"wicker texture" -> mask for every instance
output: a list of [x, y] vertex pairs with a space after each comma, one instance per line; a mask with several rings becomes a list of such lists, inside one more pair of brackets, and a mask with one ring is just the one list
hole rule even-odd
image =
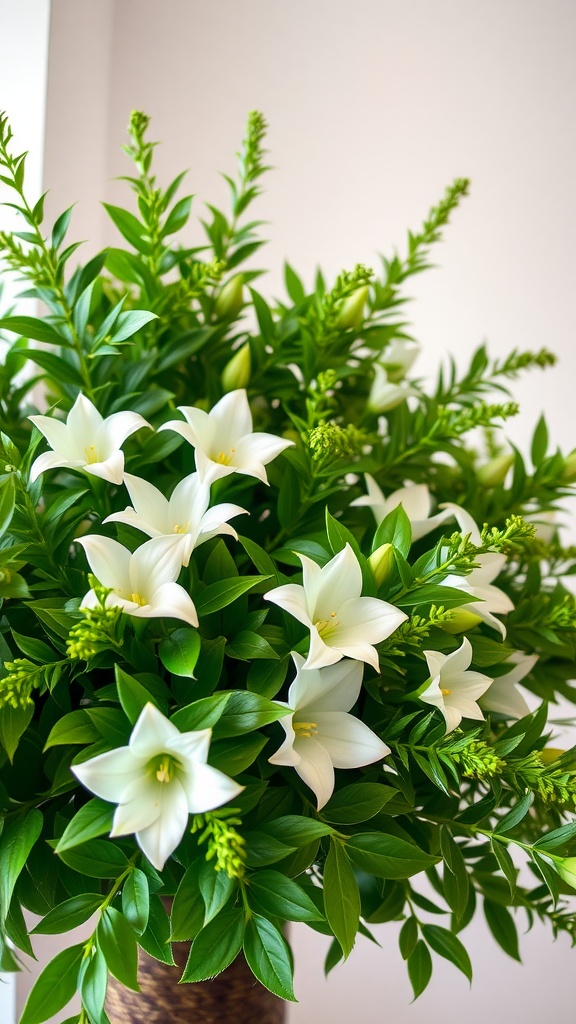
[[106, 1006], [111, 1024], [284, 1024], [286, 1017], [286, 1004], [258, 983], [241, 955], [228, 969], [211, 981], [189, 984], [178, 984], [189, 950], [189, 943], [174, 943], [174, 957], [180, 969], [168, 967], [139, 950], [139, 981], [142, 993], [136, 993], [121, 986], [114, 978], [110, 978]]

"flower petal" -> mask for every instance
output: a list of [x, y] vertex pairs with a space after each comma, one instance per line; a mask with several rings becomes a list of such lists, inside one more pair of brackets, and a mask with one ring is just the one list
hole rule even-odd
[[297, 675], [289, 690], [288, 703], [294, 709], [312, 708], [316, 711], [349, 711], [356, 702], [362, 686], [363, 666], [361, 662], [345, 660], [322, 669], [308, 670], [303, 668], [304, 658], [292, 651], [292, 657], [297, 669]]
[[49, 451], [40, 455], [39, 457], [35, 459], [31, 467], [30, 474], [30, 481], [33, 482], [44, 472], [50, 469], [63, 467], [61, 468], [81, 469], [84, 465], [84, 460], [67, 460], [58, 452]]
[[130, 749], [135, 757], [148, 759], [166, 752], [166, 747], [173, 741], [177, 742], [182, 734], [159, 710], [153, 703], [147, 703], [139, 716], [130, 738]]
[[67, 418], [66, 425], [69, 432], [69, 436], [74, 439], [74, 443], [83, 449], [95, 443], [98, 430], [103, 421], [103, 417], [92, 402], [80, 392]]
[[[360, 565], [348, 542], [344, 548], [333, 557], [320, 571], [319, 581], [316, 581], [317, 591], [316, 598], [313, 606], [310, 599], [309, 604], [311, 616], [314, 621], [318, 619], [328, 620], [335, 611], [339, 618], [343, 606], [359, 598], [362, 591], [362, 574]], [[304, 588], [307, 589], [306, 575], [304, 577]]]
[[123, 596], [130, 593], [130, 578], [129, 573], [131, 557], [131, 552], [118, 542], [110, 538], [96, 535], [89, 535], [76, 540], [84, 549], [92, 572], [102, 586], [118, 591]]
[[121, 447], [127, 437], [143, 427], [151, 429], [151, 425], [139, 414], [131, 411], [121, 411], [108, 416], [101, 424], [97, 433], [97, 448], [108, 456]]
[[354, 768], [366, 765], [383, 758], [390, 753], [390, 748], [366, 725], [358, 719], [347, 713], [335, 711], [315, 713], [314, 719], [318, 728], [317, 740], [328, 752], [335, 768]]
[[119, 485], [122, 483], [124, 472], [124, 454], [119, 450], [114, 452], [104, 461], [89, 463], [87, 461], [83, 468], [86, 472], [112, 483]]
[[405, 613], [393, 605], [377, 598], [361, 597], [348, 601], [340, 607], [338, 617], [340, 621], [331, 632], [331, 638], [329, 642], [341, 648], [359, 642], [373, 644], [379, 643], [390, 636], [408, 617]]
[[133, 593], [139, 594], [144, 599], [148, 599], [151, 603], [153, 595], [162, 584], [175, 582], [180, 573], [182, 564], [180, 550], [181, 538], [178, 534], [153, 538], [142, 545], [133, 553], [130, 565], [130, 580]]
[[300, 585], [296, 584], [287, 584], [269, 591], [264, 595], [264, 599], [272, 602], [280, 607], [306, 626], [312, 626], [312, 621], [309, 614], [304, 588]]
[[204, 813], [219, 807], [236, 797], [245, 788], [234, 780], [209, 764], [195, 763], [191, 768], [180, 776], [180, 780], [185, 790], [189, 812], [194, 813]]
[[124, 746], [98, 755], [79, 764], [71, 766], [71, 770], [85, 787], [102, 799], [117, 803], [121, 800], [125, 791], [142, 777], [145, 761], [132, 750], [130, 746]]
[[296, 772], [305, 783], [314, 793], [317, 799], [317, 809], [320, 810], [328, 801], [333, 793], [335, 781], [334, 770], [330, 756], [324, 747], [318, 742], [312, 738], [296, 738], [295, 749], [300, 756], [300, 763], [294, 767]]
[[[169, 502], [159, 489], [144, 479], [130, 474], [124, 474], [124, 483], [131, 498], [134, 511], [141, 520], [159, 534], [172, 533], [173, 530], [167, 528]], [[148, 533], [148, 528], [143, 531]]]
[[169, 783], [161, 784], [160, 797], [160, 812], [158, 818], [148, 827], [136, 833], [136, 839], [141, 848], [152, 864], [158, 870], [162, 870], [167, 859], [180, 843], [186, 830], [189, 815], [186, 794], [178, 779], [174, 779]]
[[66, 459], [78, 460], [78, 447], [73, 438], [66, 424], [54, 417], [50, 417], [42, 415], [34, 416], [27, 417], [41, 432], [54, 452], [58, 453]]
[[159, 791], [163, 784], [152, 778], [143, 775], [130, 787], [130, 798], [118, 806], [114, 816], [112, 829], [110, 833], [111, 837], [133, 834], [153, 824], [160, 815], [161, 803]]
[[215, 434], [219, 442], [223, 442], [221, 447], [226, 450], [233, 446], [236, 441], [252, 433], [253, 423], [250, 407], [245, 389], [237, 389], [226, 394], [214, 405], [209, 414], [210, 418], [215, 425]]
[[[193, 600], [184, 588], [176, 583], [165, 583], [156, 590], [152, 598], [148, 611], [141, 610], [142, 617], [172, 617], [183, 621], [196, 628], [198, 627], [198, 616]], [[182, 552], [182, 540], [180, 537], [177, 551]]]

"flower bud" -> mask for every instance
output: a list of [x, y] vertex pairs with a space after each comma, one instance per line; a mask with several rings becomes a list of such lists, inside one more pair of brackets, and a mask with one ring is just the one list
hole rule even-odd
[[396, 382], [402, 380], [411, 368], [413, 364], [420, 352], [420, 347], [416, 342], [406, 339], [399, 338], [391, 340], [380, 356], [378, 361], [385, 368], [389, 381]]
[[478, 615], [466, 608], [455, 608], [453, 618], [445, 622], [439, 622], [438, 625], [445, 631], [452, 634], [464, 632], [477, 626], [482, 620]]
[[491, 488], [503, 483], [510, 468], [514, 461], [514, 456], [511, 452], [494, 457], [476, 470], [476, 479], [480, 485], [487, 488]]
[[374, 378], [368, 400], [367, 406], [370, 412], [381, 413], [391, 410], [399, 405], [408, 397], [412, 395], [417, 395], [416, 391], [404, 383], [394, 383], [389, 381], [386, 371], [379, 363], [374, 363]]
[[358, 330], [362, 325], [364, 317], [364, 307], [369, 294], [369, 289], [367, 285], [364, 285], [355, 290], [349, 297], [345, 299], [340, 310], [337, 321], [337, 325], [341, 330], [352, 329]]
[[548, 765], [552, 763], [565, 753], [565, 749], [559, 748], [547, 747], [540, 751], [539, 752], [539, 756], [544, 765]]
[[217, 317], [224, 319], [231, 320], [237, 316], [244, 304], [244, 295], [243, 274], [238, 274], [233, 277], [223, 286], [216, 299], [214, 308]]
[[[555, 869], [562, 879], [569, 885], [576, 889], [576, 857], [568, 857], [566, 858], [559, 858], [554, 860], [553, 865]], [[545, 856], [546, 851], [543, 851]]]
[[572, 482], [576, 481], [576, 448], [566, 457], [561, 475], [561, 480], [565, 482]]
[[380, 587], [390, 574], [394, 563], [393, 548], [392, 544], [388, 543], [384, 543], [377, 548], [369, 557], [368, 561], [377, 587]]
[[221, 381], [224, 392], [247, 388], [251, 374], [251, 358], [250, 345], [246, 341], [234, 354], [224, 368], [221, 375]]

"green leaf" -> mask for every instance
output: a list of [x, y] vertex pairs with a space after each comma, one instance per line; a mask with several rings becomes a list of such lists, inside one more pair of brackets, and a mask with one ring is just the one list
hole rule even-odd
[[268, 741], [267, 737], [257, 733], [252, 733], [247, 735], [231, 737], [227, 740], [221, 740], [211, 744], [209, 756], [209, 763], [230, 776], [235, 776], [244, 771], [252, 765]]
[[217, 693], [210, 697], [202, 698], [182, 708], [173, 715], [170, 720], [181, 732], [193, 731], [213, 727], [220, 719], [230, 698], [232, 691]]
[[233, 894], [237, 884], [235, 879], [229, 877], [225, 871], [216, 871], [212, 861], [202, 863], [199, 875], [199, 887], [205, 906], [205, 917], [204, 924], [208, 924], [222, 910]]
[[24, 316], [12, 316], [0, 318], [0, 328], [33, 340], [59, 346], [65, 346], [69, 344], [68, 340], [63, 336], [52, 326], [44, 320], [32, 317]]
[[226, 607], [253, 588], [270, 578], [268, 575], [257, 575], [255, 576], [235, 577], [219, 581], [208, 586], [196, 597], [195, 602], [198, 615], [203, 616], [209, 615]]
[[302, 282], [298, 275], [288, 262], [284, 263], [284, 274], [287, 293], [294, 304], [298, 305], [304, 301], [306, 296]]
[[346, 959], [354, 946], [359, 924], [360, 910], [360, 896], [355, 875], [345, 850], [339, 841], [332, 840], [324, 868], [324, 905], [327, 920], [342, 949]]
[[412, 875], [428, 869], [438, 862], [439, 858], [427, 854], [415, 845], [397, 836], [377, 832], [373, 833], [362, 833], [347, 839], [346, 846], [351, 860], [361, 869], [378, 877], [394, 879], [406, 878]]
[[214, 728], [214, 739], [218, 739], [236, 736], [249, 732], [276, 721], [280, 718], [290, 713], [290, 709], [283, 705], [271, 701], [255, 693], [233, 690], [230, 695], [224, 711]]
[[321, 920], [322, 916], [310, 898], [297, 882], [278, 871], [269, 869], [254, 872], [249, 879], [248, 896], [253, 895], [257, 901], [260, 910], [271, 916], [286, 920], [300, 922], [311, 922]]
[[525, 796], [520, 799], [508, 814], [502, 819], [494, 830], [494, 835], [504, 834], [512, 830], [527, 814], [534, 800], [534, 793], [528, 792]]
[[176, 203], [170, 212], [161, 230], [162, 237], [179, 231], [186, 223], [189, 217], [193, 196], [190, 195], [182, 198]]
[[93, 839], [77, 847], [60, 852], [59, 855], [66, 864], [78, 873], [97, 878], [116, 878], [125, 871], [128, 865], [128, 861], [122, 850], [111, 841]]
[[81, 374], [71, 363], [59, 356], [47, 351], [36, 349], [30, 349], [22, 354], [28, 359], [35, 363], [44, 371], [43, 376], [47, 376], [62, 383], [71, 384], [81, 389], [85, 385]]
[[241, 950], [244, 930], [244, 915], [240, 909], [230, 909], [221, 913], [202, 929], [193, 941], [188, 960], [181, 979], [182, 982], [194, 982], [207, 980], [213, 978], [231, 964]]
[[41, 834], [43, 822], [43, 816], [39, 810], [33, 809], [24, 816], [20, 816], [5, 826], [0, 839], [0, 922], [4, 920], [8, 913], [12, 896], [16, 882], [26, 863], [31, 850]]
[[0, 743], [4, 749], [11, 763], [20, 740], [31, 721], [35, 710], [34, 704], [24, 708], [19, 707], [15, 709], [9, 706], [4, 706], [0, 715]]
[[293, 990], [291, 954], [286, 941], [279, 930], [267, 919], [259, 915], [252, 915], [246, 925], [243, 948], [246, 960], [255, 977], [268, 989], [282, 999], [296, 1001]]
[[200, 636], [197, 631], [190, 628], [183, 627], [173, 631], [169, 637], [159, 643], [158, 653], [163, 666], [171, 673], [175, 675], [195, 679], [194, 672], [201, 648]]
[[472, 982], [472, 967], [468, 953], [459, 938], [447, 929], [437, 925], [426, 924], [421, 927], [423, 936], [433, 950], [441, 956], [450, 961]]
[[171, 966], [175, 965], [170, 942], [170, 920], [161, 900], [156, 895], [150, 898], [149, 918], [147, 927], [140, 937], [139, 942], [143, 949], [156, 959]]
[[0, 488], [0, 537], [5, 533], [12, 519], [15, 506], [15, 492], [14, 477], [11, 473], [5, 480]]
[[391, 543], [406, 558], [410, 550], [412, 539], [412, 531], [410, 521], [401, 504], [400, 504], [382, 520], [375, 534], [371, 550], [376, 551], [382, 544]]
[[111, 204], [103, 203], [103, 205], [111, 219], [120, 232], [133, 248], [146, 255], [150, 253], [150, 242], [143, 238], [145, 228], [134, 215], [127, 211]]
[[125, 713], [131, 724], [135, 724], [144, 708], [149, 703], [156, 704], [150, 691], [132, 676], [127, 673], [116, 663], [115, 670], [116, 686], [120, 702]]
[[130, 310], [119, 313], [111, 335], [110, 341], [114, 344], [121, 342], [131, 337], [151, 321], [158, 318], [156, 314], [146, 310]]
[[461, 920], [467, 907], [469, 890], [469, 877], [465, 862], [460, 847], [453, 838], [446, 827], [442, 826], [440, 832], [441, 851], [445, 862], [444, 877], [444, 894], [449, 907], [452, 911], [457, 922]]
[[104, 1008], [108, 979], [108, 972], [106, 962], [102, 951], [96, 948], [90, 958], [83, 960], [79, 974], [80, 990], [83, 1005], [88, 1013], [91, 1024], [109, 1024]]
[[84, 953], [84, 942], [64, 950], [55, 956], [42, 971], [28, 997], [19, 1024], [40, 1024], [57, 1013], [72, 999], [77, 987], [78, 973]]
[[115, 809], [112, 805], [99, 798], [93, 798], [78, 811], [68, 824], [62, 836], [58, 842], [55, 853], [59, 854], [63, 851], [79, 845], [91, 839], [110, 833]]
[[138, 964], [136, 936], [130, 925], [119, 911], [112, 907], [108, 907], [102, 914], [97, 928], [97, 938], [108, 968], [113, 975], [125, 986], [135, 991], [140, 991], [137, 978], [137, 968]]
[[418, 923], [416, 917], [412, 916], [407, 918], [402, 927], [399, 936], [399, 946], [402, 958], [406, 961], [412, 953], [418, 940]]
[[516, 889], [517, 870], [507, 848], [499, 841], [494, 837], [491, 844], [492, 851], [502, 872], [507, 880], [509, 885], [511, 897], [514, 898]]
[[186, 871], [178, 887], [172, 904], [171, 921], [171, 940], [176, 941], [186, 941], [195, 939], [205, 923], [205, 905], [200, 890], [200, 872], [203, 866], [202, 861], [194, 861]]
[[546, 456], [548, 445], [548, 431], [544, 415], [541, 415], [534, 431], [531, 448], [531, 459], [534, 467], [537, 468], [542, 462]]
[[328, 821], [338, 824], [351, 824], [366, 821], [378, 813], [390, 799], [398, 795], [398, 791], [394, 788], [378, 783], [363, 782], [352, 784], [335, 793], [322, 810], [322, 814]]
[[278, 656], [268, 641], [262, 636], [251, 630], [242, 630], [236, 633], [226, 648], [225, 652], [228, 657], [246, 661], [251, 661], [255, 659], [277, 659]]
[[34, 928], [30, 934], [59, 934], [70, 931], [88, 920], [102, 905], [103, 897], [93, 893], [88, 893], [75, 896], [58, 905], [46, 915], [42, 919]]
[[290, 663], [289, 655], [277, 661], [256, 661], [250, 666], [247, 677], [247, 687], [249, 691], [257, 693], [269, 699], [273, 699], [283, 686]]
[[509, 910], [501, 904], [485, 899], [484, 904], [485, 917], [491, 932], [496, 941], [507, 954], [520, 962], [517, 929], [513, 918]]
[[52, 229], [51, 242], [53, 248], [58, 249], [63, 241], [68, 229], [73, 210], [73, 206], [69, 206], [56, 220]]
[[263, 832], [252, 831], [245, 834], [247, 863], [250, 867], [260, 867], [280, 861], [296, 851], [296, 846], [287, 844]]
[[150, 908], [150, 899], [148, 878], [142, 870], [134, 868], [125, 880], [122, 890], [122, 913], [134, 931], [139, 935], [143, 933], [148, 923]]
[[427, 946], [424, 941], [419, 940], [407, 961], [408, 973], [414, 994], [414, 999], [417, 999], [421, 993], [425, 990], [430, 980], [432, 973], [432, 960]]
[[55, 723], [48, 736], [44, 749], [45, 750], [57, 745], [86, 744], [96, 741], [100, 736], [99, 732], [89, 719], [85, 710], [81, 709], [69, 713]]
[[47, 664], [59, 660], [59, 656], [46, 644], [42, 641], [37, 639], [21, 635], [12, 628], [12, 634], [16, 643], [21, 651], [29, 658], [42, 664]]
[[324, 836], [333, 834], [334, 830], [331, 826], [313, 818], [296, 815], [283, 815], [261, 827], [266, 832], [287, 845], [296, 847], [305, 846], [311, 842]]

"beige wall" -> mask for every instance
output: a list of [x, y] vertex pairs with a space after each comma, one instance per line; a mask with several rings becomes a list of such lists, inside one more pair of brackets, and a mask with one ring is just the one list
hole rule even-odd
[[[511, 433], [520, 441], [545, 405], [555, 440], [574, 446], [576, 210], [575, 62], [576, 4], [571, 0], [289, 0], [54, 0], [45, 180], [53, 189], [52, 210], [79, 199], [74, 221], [78, 237], [92, 237], [95, 246], [114, 237], [97, 204], [99, 199], [119, 200], [122, 187], [109, 179], [128, 170], [119, 148], [130, 109], [138, 106], [153, 115], [154, 137], [164, 140], [156, 162], [161, 179], [190, 166], [189, 188], [202, 199], [221, 201], [225, 193], [216, 171], [230, 169], [248, 109], [260, 107], [269, 119], [272, 172], [258, 212], [270, 221], [267, 292], [280, 293], [282, 260], [285, 256], [310, 279], [317, 262], [331, 274], [403, 244], [406, 227], [415, 227], [454, 175], [470, 175], [473, 191], [433, 256], [440, 268], [410, 286], [418, 301], [409, 309], [425, 351], [421, 364], [428, 371], [448, 349], [461, 361], [485, 337], [499, 356], [514, 346], [536, 349], [545, 343], [563, 355], [560, 369], [532, 377], [519, 388], [527, 413]], [[449, 1017], [477, 1024], [493, 1014], [535, 1024], [572, 1006], [572, 955], [561, 941], [553, 948], [549, 932], [536, 926], [525, 943], [524, 969], [497, 952], [481, 921], [469, 931], [478, 978], [471, 995], [464, 978], [440, 962], [430, 992], [413, 1006], [392, 927], [377, 930], [381, 951], [362, 940], [359, 952], [325, 984], [320, 971], [325, 942], [295, 929], [298, 1005], [290, 1012], [292, 1024], [311, 1024], [328, 1017], [337, 1024], [361, 1012], [362, 1024], [437, 1022]]]

